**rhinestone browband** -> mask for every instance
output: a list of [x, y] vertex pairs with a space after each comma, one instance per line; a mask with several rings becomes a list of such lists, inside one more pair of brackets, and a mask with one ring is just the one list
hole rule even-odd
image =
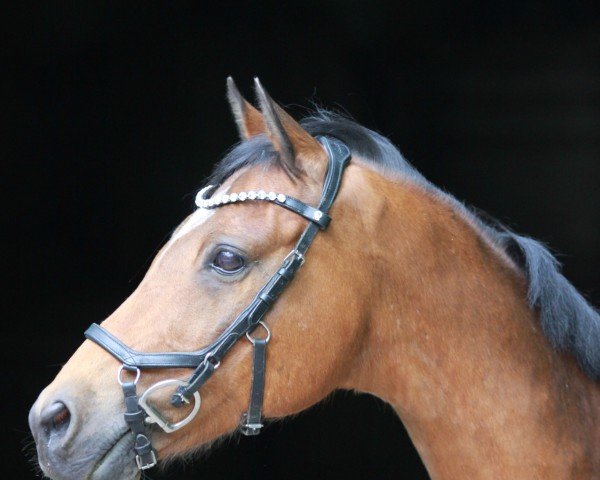
[[263, 190], [252, 190], [233, 193], [218, 194], [210, 198], [206, 198], [215, 188], [210, 185], [201, 190], [196, 196], [195, 203], [199, 208], [210, 209], [227, 204], [249, 201], [262, 201], [271, 202], [284, 207], [318, 224], [322, 228], [326, 228], [331, 219], [330, 217], [320, 210], [304, 203], [290, 196], [271, 191], [267, 192]]
[[244, 191], [237, 193], [226, 194], [218, 195], [213, 198], [205, 199], [204, 196], [206, 189], [202, 189], [196, 197], [195, 202], [198, 207], [203, 208], [209, 208], [230, 203], [242, 202], [248, 200], [272, 201], [277, 201], [283, 204], [286, 200], [286, 195], [280, 193], [270, 192], [266, 192], [262, 190], [257, 191], [251, 190], [247, 192]]

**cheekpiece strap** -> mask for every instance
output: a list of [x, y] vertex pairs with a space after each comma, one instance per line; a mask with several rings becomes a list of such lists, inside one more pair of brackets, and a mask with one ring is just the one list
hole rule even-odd
[[125, 398], [126, 411], [124, 418], [135, 438], [134, 449], [136, 456], [136, 462], [139, 469], [144, 470], [154, 467], [157, 463], [156, 455], [146, 430], [145, 423], [146, 414], [139, 404], [137, 395], [135, 382], [123, 382], [122, 387]]

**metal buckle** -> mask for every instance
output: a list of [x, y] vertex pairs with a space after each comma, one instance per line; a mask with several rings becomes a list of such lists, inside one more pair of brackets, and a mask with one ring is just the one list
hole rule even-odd
[[221, 363], [221, 361], [220, 360], [215, 363], [211, 360], [214, 356], [215, 354], [214, 352], [210, 352], [205, 355], [203, 363], [206, 364], [210, 363], [213, 365], [213, 369], [216, 370], [218, 369]]
[[151, 463], [143, 464], [142, 463], [142, 459], [140, 455], [136, 455], [135, 460], [136, 458], [136, 463], [139, 470], [146, 470], [152, 468], [157, 465], [157, 460], [155, 452], [153, 450], [150, 452], [151, 456]]
[[287, 256], [285, 258], [283, 264], [286, 265], [291, 257], [295, 256], [299, 259], [301, 263], [300, 262], [301, 267], [305, 262], [305, 256], [296, 249], [293, 249], [293, 250], [289, 252]]
[[185, 381], [177, 379], [171, 379], [162, 381], [156, 383], [150, 387], [140, 396], [139, 401], [140, 406], [144, 409], [148, 416], [145, 422], [149, 424], [156, 423], [161, 429], [167, 433], [171, 433], [183, 427], [192, 421], [200, 409], [201, 399], [199, 392], [193, 392], [194, 404], [192, 410], [189, 415], [179, 422], [171, 423], [161, 415], [161, 413], [148, 403], [148, 398], [153, 392], [170, 387], [178, 387], [188, 385]]
[[261, 429], [265, 426], [261, 423], [248, 423], [248, 412], [244, 412], [242, 415], [241, 421], [239, 426], [239, 430], [243, 435], [248, 436], [255, 436], [261, 434]]

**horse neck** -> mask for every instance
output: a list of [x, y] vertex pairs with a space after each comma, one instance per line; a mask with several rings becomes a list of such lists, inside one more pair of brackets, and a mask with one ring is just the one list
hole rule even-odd
[[526, 304], [526, 280], [508, 258], [488, 241], [467, 218], [442, 198], [409, 184], [394, 184], [373, 173], [361, 172], [360, 187], [357, 179], [357, 204], [372, 206], [363, 214], [365, 226], [373, 230], [362, 235], [368, 242], [359, 249], [361, 259], [368, 258], [373, 285], [372, 302], [364, 347], [353, 366], [353, 375], [344, 387], [370, 392], [390, 403], [402, 419], [432, 478], [590, 478], [590, 472], [600, 472], [599, 442], [600, 398], [597, 388], [579, 369], [570, 356], [553, 350], [541, 331], [537, 316]]

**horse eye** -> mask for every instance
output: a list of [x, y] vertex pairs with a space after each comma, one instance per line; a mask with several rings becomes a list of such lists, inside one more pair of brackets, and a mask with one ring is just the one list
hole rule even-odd
[[236, 252], [229, 250], [220, 250], [216, 255], [214, 259], [212, 264], [213, 268], [219, 272], [219, 273], [230, 274], [239, 272], [244, 266], [245, 264], [244, 258]]

